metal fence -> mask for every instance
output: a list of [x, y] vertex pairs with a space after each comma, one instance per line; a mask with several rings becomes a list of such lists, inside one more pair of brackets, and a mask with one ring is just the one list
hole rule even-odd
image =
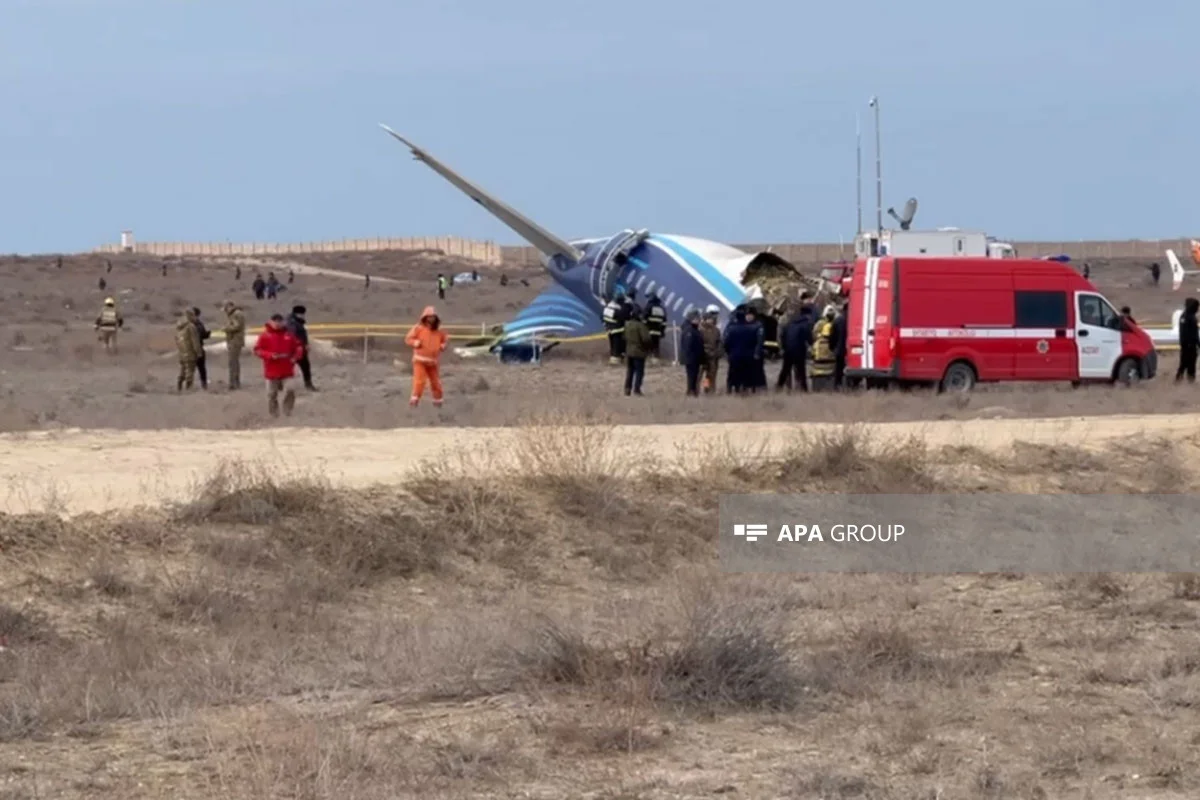
[[[1179, 253], [1190, 253], [1190, 240], [1184, 237], [1174, 239], [1085, 241], [1014, 242], [1019, 256], [1038, 257], [1065, 254], [1074, 259], [1141, 259], [1152, 260], [1164, 258], [1165, 249], [1172, 249]], [[733, 245], [743, 251], [752, 252], [768, 249], [793, 263], [824, 262], [853, 258], [853, 243], [758, 243]], [[524, 246], [500, 246], [500, 254], [504, 265], [527, 266], [540, 264], [540, 257], [535, 248]]]

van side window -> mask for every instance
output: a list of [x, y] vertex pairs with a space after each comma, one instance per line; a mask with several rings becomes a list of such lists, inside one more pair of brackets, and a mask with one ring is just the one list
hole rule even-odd
[[1078, 299], [1079, 320], [1081, 324], [1120, 330], [1120, 318], [1116, 311], [1101, 297], [1094, 295], [1080, 295]]
[[1068, 304], [1066, 291], [1015, 291], [1015, 326], [1019, 328], [1066, 328], [1068, 323]]

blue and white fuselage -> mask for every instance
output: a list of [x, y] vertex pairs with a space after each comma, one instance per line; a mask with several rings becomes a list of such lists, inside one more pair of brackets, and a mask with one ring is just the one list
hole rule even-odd
[[386, 131], [410, 149], [416, 159], [425, 163], [524, 238], [542, 254], [543, 264], [556, 282], [505, 325], [502, 340], [513, 341], [535, 337], [582, 336], [603, 331], [602, 308], [619, 291], [636, 290], [639, 301], [654, 293], [663, 303], [670, 322], [679, 323], [689, 311], [716, 305], [723, 323], [735, 307], [761, 296], [759, 288], [743, 284], [748, 267], [761, 257], [782, 261], [769, 253], [749, 253], [722, 243], [691, 237], [627, 229], [606, 237], [567, 241], [555, 235], [470, 182], [402, 136], [383, 125]]

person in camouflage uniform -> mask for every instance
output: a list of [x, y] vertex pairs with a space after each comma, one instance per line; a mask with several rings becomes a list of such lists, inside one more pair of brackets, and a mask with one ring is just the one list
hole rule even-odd
[[176, 345], [179, 358], [180, 368], [177, 384], [177, 391], [182, 392], [184, 388], [191, 389], [193, 386], [197, 363], [202, 351], [202, 343], [193, 310], [188, 308], [176, 323]]
[[245, 334], [246, 324], [244, 311], [232, 301], [228, 301], [223, 305], [226, 316], [225, 330], [228, 355], [229, 389], [234, 390], [241, 388], [240, 377], [240, 356], [245, 344]]

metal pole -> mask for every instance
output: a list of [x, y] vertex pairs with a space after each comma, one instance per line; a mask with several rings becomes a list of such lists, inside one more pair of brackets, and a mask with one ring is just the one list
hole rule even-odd
[[857, 233], [862, 234], [862, 154], [861, 131], [861, 121], [859, 115], [856, 114], [856, 153], [857, 171], [856, 180], [857, 202]]
[[882, 234], [882, 186], [881, 153], [880, 116], [879, 102], [877, 96], [872, 96], [870, 104], [874, 110], [875, 124], [875, 136], [877, 192], [877, 231]]
[[678, 357], [679, 353], [679, 336], [680, 330], [677, 324], [672, 326], [673, 342], [673, 365], [678, 365], [679, 363]]

